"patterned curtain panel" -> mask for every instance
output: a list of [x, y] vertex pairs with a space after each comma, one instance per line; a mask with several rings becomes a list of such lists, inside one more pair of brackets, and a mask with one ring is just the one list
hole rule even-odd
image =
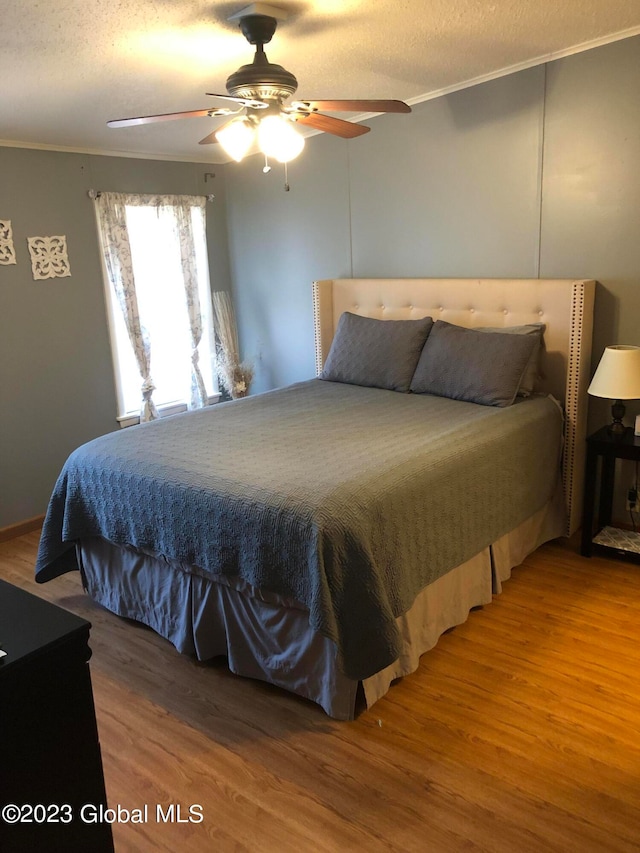
[[192, 223], [192, 213], [195, 206], [199, 207], [204, 215], [206, 201], [205, 197], [195, 198], [175, 197], [174, 205], [184, 280], [185, 295], [189, 319], [192, 343], [191, 361], [192, 365], [190, 408], [199, 408], [208, 404], [208, 397], [199, 365], [199, 355], [198, 348], [203, 334], [202, 317], [198, 289], [196, 255]]
[[142, 394], [140, 417], [141, 423], [158, 417], [158, 412], [152, 398], [154, 387], [150, 371], [150, 343], [148, 334], [140, 321], [131, 256], [131, 251], [126, 223], [126, 205], [132, 197], [121, 193], [102, 193], [96, 198], [105, 261], [108, 277], [116, 295], [133, 349], [142, 380], [141, 390]]

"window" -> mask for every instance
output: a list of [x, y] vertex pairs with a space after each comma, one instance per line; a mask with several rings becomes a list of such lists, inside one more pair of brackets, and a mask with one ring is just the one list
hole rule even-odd
[[215, 354], [205, 228], [205, 198], [189, 196], [141, 196], [102, 192], [97, 199], [98, 224], [105, 264], [105, 284], [118, 403], [118, 419], [123, 423], [152, 419], [162, 413], [206, 405], [215, 391]]

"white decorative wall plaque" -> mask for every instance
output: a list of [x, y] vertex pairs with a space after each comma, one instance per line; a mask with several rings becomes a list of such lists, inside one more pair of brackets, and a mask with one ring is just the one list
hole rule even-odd
[[67, 277], [71, 275], [67, 252], [66, 235], [55, 236], [33, 237], [27, 238], [31, 259], [33, 276], [34, 280], [38, 280], [59, 277]]
[[12, 228], [10, 220], [0, 220], [0, 265], [16, 264], [15, 248], [14, 248]]

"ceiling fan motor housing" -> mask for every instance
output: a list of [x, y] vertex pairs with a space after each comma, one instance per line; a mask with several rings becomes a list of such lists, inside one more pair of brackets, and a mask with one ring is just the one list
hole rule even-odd
[[294, 75], [283, 67], [269, 62], [263, 49], [263, 45], [271, 40], [277, 25], [277, 19], [264, 15], [247, 15], [240, 20], [240, 27], [248, 42], [257, 46], [253, 63], [242, 66], [227, 78], [226, 89], [230, 96], [260, 100], [282, 100], [297, 92], [298, 82]]
[[253, 45], [263, 45], [269, 42], [274, 35], [277, 25], [277, 18], [262, 14], [248, 14], [239, 19], [239, 26], [248, 42]]

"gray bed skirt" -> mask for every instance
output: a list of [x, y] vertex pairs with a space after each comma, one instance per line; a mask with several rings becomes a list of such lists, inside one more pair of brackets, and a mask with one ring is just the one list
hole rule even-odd
[[338, 669], [335, 643], [310, 628], [307, 608], [298, 603], [256, 589], [247, 584], [207, 579], [192, 568], [96, 538], [82, 540], [76, 547], [84, 584], [91, 598], [117, 615], [144, 623], [168, 640], [181, 652], [206, 660], [222, 655], [227, 657], [230, 670], [238, 675], [263, 680], [318, 703], [333, 719], [352, 720], [356, 713], [356, 694], [361, 683], [368, 708], [387, 693], [392, 681], [416, 671], [421, 655], [435, 646], [441, 634], [466, 620], [472, 608], [490, 603], [514, 568], [544, 542], [563, 535], [565, 519], [562, 496], [559, 490], [553, 500], [536, 514], [466, 562], [437, 579], [419, 594], [411, 608], [396, 620], [404, 642], [399, 659], [362, 682], [348, 678]]

